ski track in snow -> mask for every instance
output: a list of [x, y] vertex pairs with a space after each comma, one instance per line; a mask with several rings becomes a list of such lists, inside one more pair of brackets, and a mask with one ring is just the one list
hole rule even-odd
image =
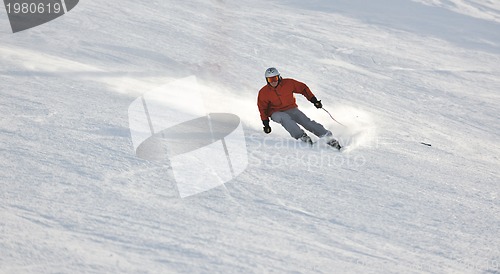
[[[462, 0], [301, 1], [283, 0], [232, 3], [225, 0], [172, 2], [92, 1], [84, 1], [64, 16], [36, 28], [12, 35], [5, 10], [0, 8], [0, 75], [0, 273], [351, 273], [499, 273], [500, 181], [499, 113], [500, 7], [496, 1]], [[128, 107], [137, 97], [165, 83], [192, 75], [197, 77], [207, 112], [237, 113], [243, 123], [249, 159], [248, 168], [234, 180], [211, 190], [181, 200], [169, 163], [145, 161], [135, 156], [128, 124]], [[305, 82], [342, 127], [299, 95], [296, 102], [307, 115], [328, 127], [345, 147], [341, 152], [331, 150], [320, 140], [312, 148], [296, 142], [274, 122], [272, 135], [264, 135], [256, 106], [256, 93], [264, 83], [263, 72], [269, 66], [277, 66], [283, 75]]]

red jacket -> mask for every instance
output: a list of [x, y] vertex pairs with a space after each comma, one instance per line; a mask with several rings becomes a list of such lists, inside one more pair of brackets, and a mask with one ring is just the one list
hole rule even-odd
[[260, 112], [261, 120], [269, 120], [269, 118], [275, 111], [283, 111], [298, 107], [295, 98], [294, 93], [299, 93], [305, 96], [310, 102], [314, 95], [304, 83], [291, 79], [282, 79], [276, 88], [274, 88], [268, 84], [260, 89], [258, 96], [258, 100], [257, 104]]

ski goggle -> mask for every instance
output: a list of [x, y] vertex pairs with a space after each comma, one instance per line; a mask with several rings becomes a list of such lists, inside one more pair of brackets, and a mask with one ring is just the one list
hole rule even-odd
[[270, 83], [274, 82], [278, 82], [279, 78], [279, 76], [274, 76], [270, 77], [266, 77], [267, 81]]

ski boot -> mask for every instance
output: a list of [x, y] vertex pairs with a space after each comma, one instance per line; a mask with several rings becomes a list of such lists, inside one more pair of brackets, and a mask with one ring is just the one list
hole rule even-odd
[[331, 131], [326, 131], [328, 132], [324, 135], [320, 137], [323, 138], [325, 138], [327, 140], [326, 144], [335, 148], [339, 150], [342, 148], [339, 143], [334, 137], [333, 139], [333, 135]]
[[333, 147], [339, 150], [342, 148], [342, 147], [336, 139], [332, 139], [328, 141], [327, 142], [328, 145]]
[[305, 133], [303, 133], [303, 134], [299, 139], [304, 142], [310, 145], [313, 145], [313, 143], [310, 137]]

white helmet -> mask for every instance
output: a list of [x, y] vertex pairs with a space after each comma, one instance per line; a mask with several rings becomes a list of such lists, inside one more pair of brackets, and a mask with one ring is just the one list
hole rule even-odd
[[271, 68], [266, 69], [265, 74], [266, 79], [267, 77], [280, 76], [280, 75], [279, 71], [275, 68], [273, 67], [269, 67]]

